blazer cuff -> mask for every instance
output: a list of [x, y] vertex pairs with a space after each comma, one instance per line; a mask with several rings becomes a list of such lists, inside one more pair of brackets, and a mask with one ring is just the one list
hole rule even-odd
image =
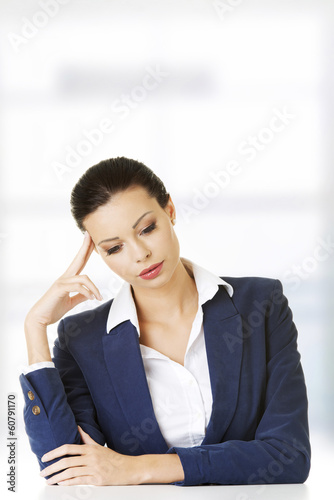
[[64, 387], [61, 380], [57, 369], [43, 368], [31, 372], [26, 375], [20, 374], [20, 382], [25, 400], [24, 415], [25, 428], [29, 439], [31, 448], [37, 457], [41, 469], [57, 460], [43, 463], [40, 458], [46, 453], [66, 443], [73, 444], [81, 444], [81, 439], [77, 427], [74, 415], [68, 404]]
[[193, 472], [193, 467], [191, 464], [191, 456], [190, 454], [191, 448], [171, 447], [166, 453], [177, 453], [180, 459], [183, 468], [184, 474], [184, 480], [171, 483], [171, 484], [179, 486], [183, 486], [198, 485], [198, 478]]
[[40, 362], [34, 363], [28, 366], [22, 370], [23, 374], [26, 375], [29, 373], [38, 369], [45, 368], [55, 368], [55, 366], [54, 362], [50, 361], [42, 361], [44, 362]]

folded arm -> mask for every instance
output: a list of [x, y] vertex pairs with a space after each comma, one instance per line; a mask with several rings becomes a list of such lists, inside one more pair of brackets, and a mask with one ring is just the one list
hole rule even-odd
[[[53, 359], [55, 367], [46, 367], [34, 370], [20, 376], [20, 381], [25, 401], [24, 414], [25, 427], [30, 443], [31, 448], [38, 460], [41, 470], [54, 462], [46, 463], [41, 461], [42, 455], [64, 444], [81, 444], [81, 438], [77, 428], [79, 424], [95, 441], [103, 446], [105, 443], [105, 439], [96, 420], [94, 405], [82, 373], [75, 361], [69, 353], [55, 346]], [[58, 326], [58, 333], [61, 334], [63, 326], [61, 321]], [[35, 356], [33, 361], [39, 363], [40, 357]]]
[[222, 484], [300, 483], [304, 482], [308, 476], [310, 465], [310, 449], [307, 412], [308, 404], [304, 377], [297, 348], [297, 333], [287, 299], [283, 295], [281, 283], [277, 280], [272, 295], [271, 311], [266, 313], [267, 351], [267, 383], [263, 414], [255, 433], [254, 439], [249, 441], [233, 440], [215, 444], [196, 446], [191, 448], [173, 447], [166, 453], [177, 453], [181, 461], [185, 475], [184, 481], [175, 484], [190, 485], [211, 483]]

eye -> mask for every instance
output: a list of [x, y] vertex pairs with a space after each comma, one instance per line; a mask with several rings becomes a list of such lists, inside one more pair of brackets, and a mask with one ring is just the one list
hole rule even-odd
[[147, 234], [153, 231], [156, 227], [156, 223], [155, 222], [153, 223], [149, 226], [143, 229], [141, 233], [142, 234]]
[[121, 245], [117, 245], [111, 248], [106, 251], [107, 255], [112, 255], [110, 254], [116, 253], [121, 249]]

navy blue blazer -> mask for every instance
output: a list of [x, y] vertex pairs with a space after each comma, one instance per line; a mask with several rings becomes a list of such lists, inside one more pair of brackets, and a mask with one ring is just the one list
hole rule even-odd
[[224, 286], [220, 286], [215, 296], [203, 305], [203, 323], [213, 401], [211, 418], [202, 445], [186, 448], [178, 447], [168, 448], [155, 417], [140, 350], [138, 333], [130, 321], [124, 321], [108, 333], [105, 326], [112, 299], [94, 309], [67, 316], [60, 321], [53, 352], [56, 368], [44, 368], [19, 377], [25, 400], [24, 419], [32, 450], [36, 454], [41, 469], [50, 464], [40, 462], [43, 454], [65, 443], [82, 443], [76, 425], [81, 426], [94, 440], [120, 453], [129, 455], [178, 453], [184, 470], [185, 480], [173, 484], [182, 485], [218, 484], [302, 483], [308, 476], [310, 465], [310, 449], [307, 410], [308, 405], [304, 377], [297, 348], [297, 331], [279, 280], [253, 277], [238, 278], [222, 277], [234, 287], [233, 298], [229, 296]]

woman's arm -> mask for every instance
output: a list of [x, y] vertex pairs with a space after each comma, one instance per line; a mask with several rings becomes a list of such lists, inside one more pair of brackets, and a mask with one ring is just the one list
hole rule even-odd
[[26, 340], [28, 357], [28, 361], [29, 365], [40, 362], [45, 361], [52, 361], [47, 337], [47, 327], [30, 318], [30, 316], [27, 316], [24, 324], [24, 328]]
[[[32, 450], [36, 454], [41, 468], [47, 466], [41, 462], [41, 456], [52, 449], [66, 443], [80, 443], [80, 437], [74, 415], [68, 404], [64, 388], [56, 368], [43, 368], [19, 376], [25, 400], [24, 417], [27, 432]], [[47, 326], [59, 320], [62, 316], [76, 305], [94, 296], [100, 299], [101, 297], [97, 288], [88, 277], [79, 274], [86, 264], [95, 246], [87, 233], [83, 243], [78, 253], [66, 271], [50, 288], [31, 309], [26, 317], [24, 326], [29, 364], [52, 360], [48, 344], [47, 333]], [[101, 433], [94, 436], [99, 442], [104, 443], [104, 439]], [[78, 292], [75, 296], [70, 296], [70, 292]]]
[[[267, 320], [266, 335], [267, 379], [265, 397], [263, 403], [263, 412], [255, 431], [254, 439], [249, 441], [237, 440], [229, 440], [221, 443], [197, 446], [191, 448], [173, 447], [166, 453], [177, 453], [183, 466], [186, 479], [179, 485], [189, 485], [213, 483], [220, 484], [302, 483], [307, 479], [310, 467], [310, 448], [307, 411], [308, 405], [304, 376], [300, 361], [300, 355], [297, 349], [297, 332], [287, 300], [283, 294], [281, 282], [277, 279], [271, 293], [271, 307], [265, 316]], [[257, 340], [256, 336], [251, 336], [245, 341], [244, 350], [248, 342], [255, 342], [255, 349], [264, 348], [256, 345]]]
[[77, 425], [72, 411], [68, 404], [65, 392], [57, 371], [55, 368], [43, 368], [29, 373], [25, 375], [20, 374], [20, 382], [24, 397], [25, 403], [23, 412], [26, 432], [28, 436], [32, 452], [35, 454], [39, 463], [40, 469], [45, 468], [48, 464], [41, 462], [42, 456], [49, 451], [66, 443], [80, 444], [81, 440], [77, 429]]
[[78, 424], [94, 438], [96, 442], [103, 446], [106, 441], [96, 420], [95, 408], [84, 378], [74, 360], [69, 358], [70, 354], [66, 353], [66, 363], [69, 371], [75, 374], [75, 380], [79, 390], [73, 409], [70, 404], [62, 381], [57, 368], [42, 368], [20, 376], [20, 381], [25, 400], [24, 415], [25, 426], [32, 450], [36, 454], [41, 470], [49, 464], [41, 460], [42, 456], [46, 453], [65, 444], [80, 444], [81, 440], [77, 428]]
[[138, 458], [141, 460], [140, 469], [140, 484], [146, 484], [159, 483], [163, 484], [176, 482], [180, 482], [184, 480], [184, 470], [180, 459], [177, 454], [153, 455], [143, 455]]
[[[53, 360], [58, 372], [67, 397], [67, 401], [74, 415], [77, 424], [94, 440], [103, 446], [106, 440], [97, 421], [96, 410], [92, 397], [87, 385], [86, 380], [79, 366], [66, 346], [65, 333], [66, 328], [64, 320], [61, 320], [58, 326], [58, 336], [54, 343], [53, 354]], [[111, 445], [109, 437], [109, 446]], [[84, 317], [85, 312], [82, 313]]]
[[[152, 455], [130, 456], [120, 454], [108, 448], [99, 445], [86, 433], [79, 426], [79, 430], [83, 444], [79, 446], [73, 445], [65, 445], [47, 454], [42, 460], [53, 460], [59, 457], [60, 461], [50, 466], [41, 472], [41, 476], [52, 475], [47, 484], [56, 484], [68, 486], [77, 485], [94, 485], [98, 486], [113, 485], [127, 485], [160, 483], [161, 484], [184, 480], [184, 474], [180, 459], [176, 454], [170, 455]], [[60, 458], [66, 454], [68, 458]]]

